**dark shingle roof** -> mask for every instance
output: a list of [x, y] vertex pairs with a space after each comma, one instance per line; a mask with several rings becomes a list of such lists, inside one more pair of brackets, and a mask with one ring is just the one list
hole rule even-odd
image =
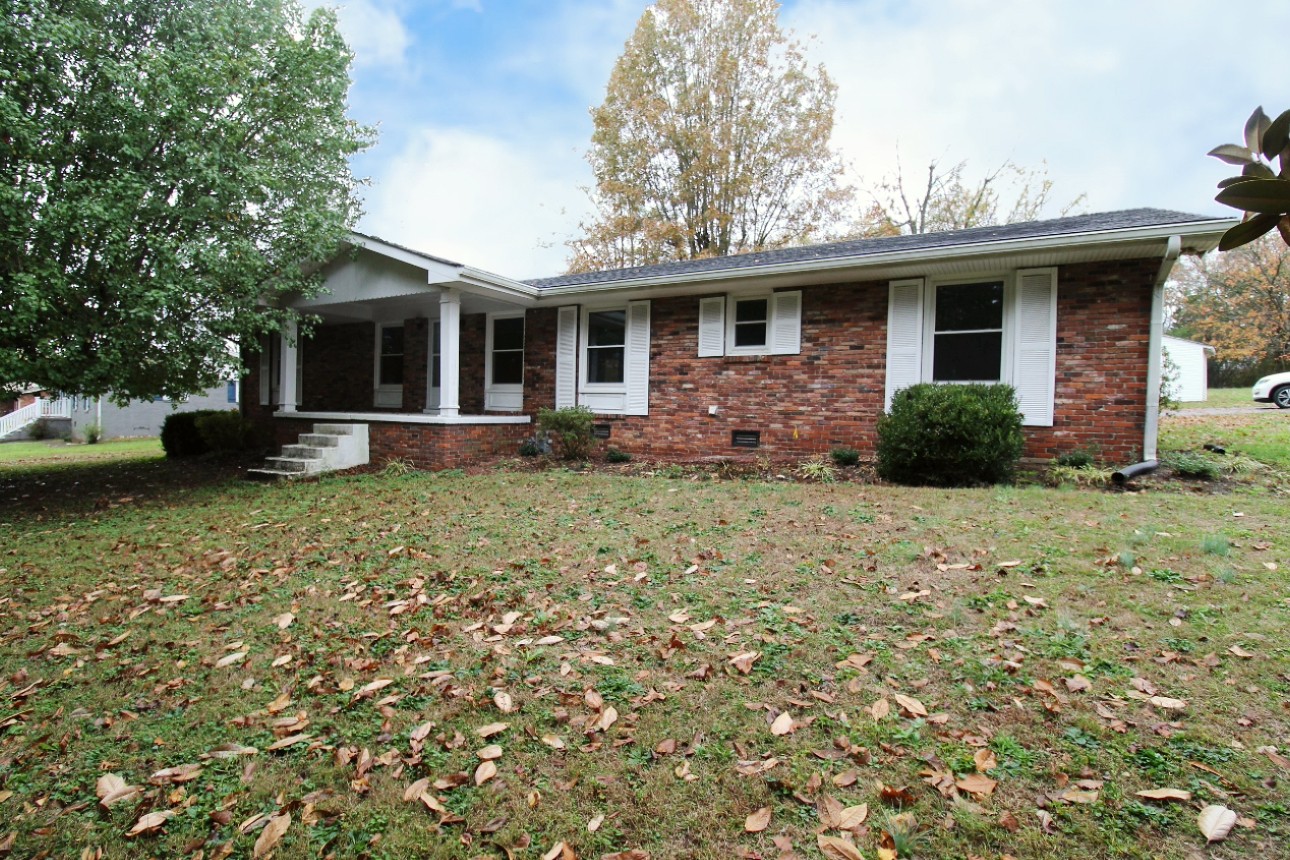
[[824, 244], [787, 248], [716, 258], [672, 262], [655, 265], [557, 276], [525, 281], [532, 286], [542, 288], [609, 283], [645, 278], [753, 268], [816, 260], [820, 261], [851, 257], [860, 258], [895, 252], [939, 249], [966, 245], [1220, 220], [1212, 217], [1158, 209], [1141, 208], [1046, 220], [934, 233], [854, 240]]

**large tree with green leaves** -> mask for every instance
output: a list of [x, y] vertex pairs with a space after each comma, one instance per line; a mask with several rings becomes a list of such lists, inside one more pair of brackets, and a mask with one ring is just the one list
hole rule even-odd
[[278, 298], [314, 288], [316, 263], [334, 254], [360, 209], [348, 158], [369, 144], [372, 133], [345, 116], [351, 54], [338, 32], [334, 13], [319, 9], [306, 18], [295, 0], [5, 0], [0, 18], [0, 385], [23, 382], [90, 395], [112, 392], [119, 398], [190, 393], [214, 383], [230, 364], [229, 345], [281, 327], [288, 312], [276, 308]]
[[591, 111], [595, 129], [588, 157], [595, 175], [595, 219], [583, 225], [584, 237], [570, 242], [572, 271], [726, 255], [807, 242], [822, 235], [835, 221], [849, 193], [840, 187], [841, 163], [830, 147], [836, 89], [823, 68], [810, 68], [799, 44], [779, 28], [775, 0], [660, 0], [643, 14], [611, 74], [604, 102]]

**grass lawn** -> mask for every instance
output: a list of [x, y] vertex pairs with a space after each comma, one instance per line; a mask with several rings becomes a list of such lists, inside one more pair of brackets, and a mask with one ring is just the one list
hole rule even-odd
[[25, 467], [34, 464], [46, 465], [53, 461], [68, 463], [79, 463], [94, 461], [154, 458], [163, 456], [159, 438], [109, 440], [92, 445], [67, 443], [60, 441], [37, 441], [0, 443], [0, 470]]
[[[294, 485], [256, 485], [162, 461], [130, 461], [0, 477], [0, 847], [18, 856], [251, 856], [257, 843], [276, 857], [591, 858], [636, 849], [653, 858], [852, 857], [845, 848], [822, 854], [818, 836], [848, 840], [868, 859], [886, 847], [902, 858], [1279, 857], [1290, 855], [1290, 599], [1284, 494], [1266, 486], [1220, 494], [1154, 487], [1139, 493], [1010, 488], [950, 491], [869, 486], [691, 480], [563, 472], [336, 476]], [[1228, 839], [1207, 849], [1195, 816], [1208, 803], [1225, 804], [1241, 818]], [[1156, 788], [1188, 793], [1173, 802], [1138, 795]]]
[[1181, 403], [1179, 407], [1183, 410], [1203, 408], [1253, 407], [1261, 405], [1255, 403], [1251, 398], [1251, 386], [1236, 388], [1209, 388], [1207, 392], [1208, 397], [1207, 401]]
[[[1177, 451], [1202, 451], [1206, 443], [1223, 447], [1229, 455], [1243, 455], [1285, 472], [1290, 471], [1290, 410], [1274, 409], [1250, 413], [1240, 412], [1217, 415], [1190, 415], [1185, 412], [1166, 416], [1161, 421], [1159, 446], [1162, 452]], [[1219, 463], [1225, 458], [1215, 458]]]

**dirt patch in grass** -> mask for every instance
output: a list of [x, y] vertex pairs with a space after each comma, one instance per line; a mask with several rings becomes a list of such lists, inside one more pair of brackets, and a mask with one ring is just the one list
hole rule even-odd
[[[654, 857], [819, 856], [818, 835], [849, 839], [868, 857], [898, 841], [902, 857], [1281, 857], [1290, 845], [1290, 813], [1284, 799], [1290, 668], [1283, 503], [1267, 493], [1219, 496], [1154, 491], [1118, 495], [1037, 488], [950, 490], [549, 472], [335, 476], [300, 484], [253, 485], [216, 472], [196, 488], [156, 464], [112, 474], [105, 504], [50, 504], [38, 517], [0, 518], [0, 704], [0, 835], [17, 855], [66, 856], [101, 847], [105, 856], [249, 856], [271, 817], [292, 816], [274, 856], [539, 858], [562, 840], [581, 858], [637, 849]], [[1226, 842], [1206, 850], [1194, 815], [1207, 802], [1230, 806], [1243, 820]], [[100, 810], [94, 787], [105, 773], [141, 788], [131, 799]], [[1159, 787], [1190, 792], [1185, 802], [1149, 801], [1135, 792]], [[172, 813], [153, 833], [126, 837], [147, 813]], [[51, 486], [71, 473], [49, 473], [44, 492], [69, 499], [77, 490]], [[766, 829], [748, 832], [750, 814], [769, 809]]]

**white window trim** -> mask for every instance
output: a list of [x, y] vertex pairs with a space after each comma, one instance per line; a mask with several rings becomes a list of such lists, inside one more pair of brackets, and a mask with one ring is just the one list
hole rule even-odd
[[[726, 295], [725, 314], [725, 355], [772, 355], [771, 345], [774, 320], [774, 307], [773, 292], [760, 292], [747, 294], [730, 294]], [[766, 301], [765, 336], [762, 344], [740, 347], [735, 346], [736, 341], [735, 337], [737, 314], [737, 304], [746, 301]]]
[[[924, 293], [922, 348], [920, 381], [938, 384], [1012, 384], [1013, 357], [1012, 342], [1015, 336], [1015, 323], [1016, 271], [985, 276], [945, 277], [928, 280]], [[996, 380], [950, 380], [938, 381], [933, 379], [935, 344], [935, 323], [936, 299], [939, 287], [1001, 282], [1003, 285], [1002, 343], [1000, 361], [1000, 378]]]
[[[627, 317], [629, 310], [626, 303], [618, 304], [587, 306], [581, 307], [578, 348], [579, 364], [578, 378], [580, 401], [582, 393], [601, 394], [627, 394], [627, 347], [628, 333], [627, 328], [629, 324]], [[593, 383], [588, 381], [589, 316], [593, 313], [613, 312], [621, 310], [624, 314], [624, 377], [622, 383]]]
[[[745, 292], [735, 292], [701, 298], [699, 308], [700, 341], [698, 357], [747, 356], [768, 356], [786, 354], [800, 354], [800, 342], [802, 323], [802, 290], [765, 291], [765, 289]], [[737, 302], [765, 300], [767, 304], [765, 341], [758, 345], [734, 347], [737, 312]], [[719, 331], [722, 342], [721, 351], [705, 351], [703, 329], [703, 302], [721, 299], [723, 319]], [[779, 299], [796, 295], [796, 336], [793, 348], [776, 350], [777, 332], [782, 323], [779, 317]]]
[[374, 371], [373, 402], [375, 407], [382, 408], [402, 408], [403, 396], [403, 384], [381, 384], [382, 335], [385, 328], [404, 328], [404, 351], [407, 347], [405, 321], [401, 320], [376, 321], [375, 328], [374, 352], [373, 365]]
[[493, 384], [494, 322], [500, 319], [520, 319], [525, 321], [524, 344], [520, 351], [522, 364], [527, 347], [527, 324], [525, 311], [490, 313], [486, 315], [485, 372], [485, 409], [489, 411], [499, 411], [518, 412], [522, 410], [523, 392], [523, 369], [521, 369], [521, 383]]

